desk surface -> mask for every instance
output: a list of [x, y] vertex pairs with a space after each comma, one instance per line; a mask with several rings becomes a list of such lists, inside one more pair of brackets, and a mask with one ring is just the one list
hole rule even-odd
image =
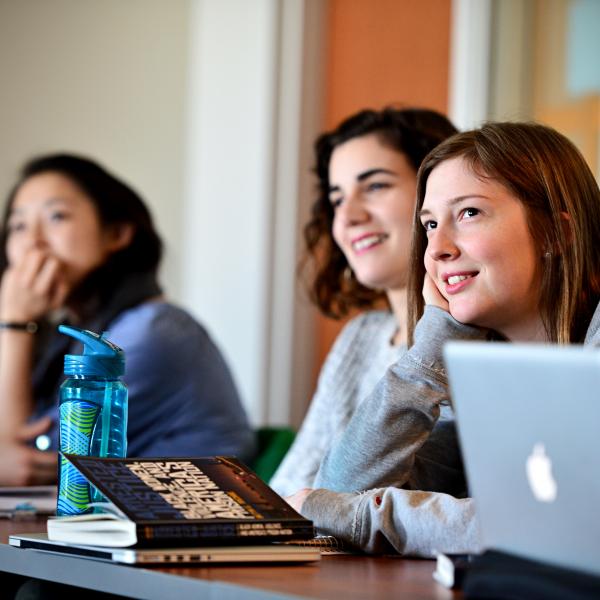
[[289, 566], [230, 566], [154, 568], [130, 567], [9, 547], [6, 543], [9, 534], [45, 531], [45, 521], [19, 522], [1, 520], [0, 528], [0, 570], [25, 576], [60, 582], [135, 598], [162, 599], [166, 597], [232, 600], [242, 597], [249, 600], [305, 598], [310, 599], [351, 599], [361, 600], [395, 598], [443, 600], [460, 597], [439, 585], [432, 579], [434, 561], [404, 559], [399, 557], [373, 557], [342, 555], [324, 556], [320, 562]]

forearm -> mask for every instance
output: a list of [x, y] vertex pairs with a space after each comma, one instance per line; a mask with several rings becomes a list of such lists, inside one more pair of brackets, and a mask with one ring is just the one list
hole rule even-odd
[[31, 385], [31, 378], [34, 341], [34, 335], [25, 332], [2, 329], [0, 333], [0, 413], [2, 417], [0, 421], [0, 439], [7, 439], [15, 435], [16, 431], [28, 420], [33, 411], [33, 403]]
[[481, 539], [474, 511], [474, 504], [471, 498], [459, 499], [446, 494], [405, 490], [394, 488], [382, 488], [363, 493], [339, 493], [318, 489], [309, 494], [303, 504], [301, 514], [312, 520], [319, 531], [334, 536], [363, 551], [375, 554], [395, 552], [410, 556], [433, 557], [437, 552], [454, 553], [478, 552], [481, 548]]
[[447, 312], [427, 306], [425, 315], [418, 325], [415, 334], [415, 344], [401, 359], [390, 368], [369, 397], [362, 402], [342, 436], [324, 457], [314, 486], [342, 492], [365, 490], [383, 486], [403, 486], [408, 482], [414, 465], [416, 453], [428, 439], [439, 417], [441, 404], [449, 401], [447, 382], [442, 356], [443, 344], [449, 339], [482, 339], [487, 335], [484, 331], [457, 323]]
[[[39, 320], [50, 310], [59, 306], [59, 299], [66, 295], [65, 285], [61, 282], [60, 263], [45, 250], [31, 248], [18, 260], [7, 268], [2, 275], [0, 287], [0, 321], [8, 323], [25, 323]], [[13, 436], [18, 429], [24, 425], [33, 412], [31, 381], [35, 335], [20, 329], [0, 329], [0, 413], [2, 417], [0, 421], [0, 437]]]

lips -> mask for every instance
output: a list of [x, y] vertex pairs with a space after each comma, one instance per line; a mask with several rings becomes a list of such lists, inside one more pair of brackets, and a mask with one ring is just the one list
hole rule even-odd
[[351, 241], [351, 245], [353, 249], [356, 253], [360, 253], [365, 251], [375, 246], [380, 244], [387, 239], [388, 235], [384, 233], [369, 233], [356, 238]]
[[446, 292], [450, 294], [457, 293], [469, 285], [478, 274], [478, 272], [475, 271], [471, 272], [462, 272], [446, 273], [442, 274], [442, 279], [446, 285]]
[[448, 284], [453, 285], [468, 278], [468, 276], [460, 275], [453, 275], [455, 276], [450, 276], [447, 281]]

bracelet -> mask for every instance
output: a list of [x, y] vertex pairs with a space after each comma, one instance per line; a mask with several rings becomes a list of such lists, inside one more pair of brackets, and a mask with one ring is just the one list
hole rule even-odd
[[34, 321], [20, 322], [0, 321], [0, 330], [5, 329], [20, 331], [32, 334], [36, 333], [38, 330], [38, 323]]

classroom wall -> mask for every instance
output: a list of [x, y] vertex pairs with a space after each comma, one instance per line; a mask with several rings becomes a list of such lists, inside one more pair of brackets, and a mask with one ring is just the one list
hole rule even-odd
[[105, 0], [101, 2], [75, 0], [0, 2], [0, 121], [0, 190], [7, 190], [19, 165], [30, 155], [59, 149], [93, 155], [137, 188], [148, 201], [167, 246], [163, 277], [169, 297], [183, 304], [205, 323], [228, 359], [253, 423], [299, 424], [311, 394], [312, 377], [336, 330], [327, 335], [329, 323], [315, 327], [313, 310], [297, 284], [295, 268], [302, 249], [301, 233], [313, 194], [312, 143], [317, 133], [362, 106], [400, 102], [425, 105], [444, 110], [446, 101], [450, 0]]
[[15, 178], [17, 170], [26, 159], [35, 154], [58, 151], [81, 153], [95, 157], [135, 187], [148, 202], [166, 244], [166, 254], [162, 275], [168, 291], [176, 300], [180, 297], [181, 225], [182, 220], [181, 205], [184, 139], [184, 113], [190, 3], [186, 0], [167, 2], [163, 0], [104, 0], [100, 2], [75, 0], [0, 1], [0, 196], [4, 195]]
[[313, 348], [312, 308], [298, 292], [295, 270], [299, 248], [299, 224], [306, 220], [307, 205], [298, 199], [310, 195], [310, 143], [321, 127], [322, 28], [326, 0], [21, 0], [0, 2], [0, 192], [8, 189], [23, 161], [34, 154], [61, 150], [92, 155], [135, 187], [148, 201], [167, 249], [162, 274], [168, 296], [188, 309], [207, 327], [227, 359], [253, 423], [300, 423], [306, 398], [310, 396]]
[[323, 0], [219, 0], [201, 0], [194, 3], [190, 54], [187, 149], [186, 154], [184, 250], [184, 300], [194, 313], [209, 323], [231, 365], [254, 424], [300, 424], [306, 399], [310, 396], [313, 347], [312, 308], [299, 292], [295, 271], [299, 249], [299, 229], [306, 220], [308, 189], [312, 184], [310, 172], [310, 145], [321, 126], [319, 85], [321, 80]]
[[[427, 107], [447, 112], [450, 51], [451, 0], [330, 0], [327, 29], [328, 50], [326, 58], [325, 123], [327, 128], [335, 127], [343, 118], [364, 107], [379, 108], [391, 103]], [[315, 358], [314, 373], [318, 370], [342, 324], [319, 316], [316, 320], [317, 350]]]
[[451, 0], [330, 0], [327, 31], [329, 46], [327, 58], [326, 125], [332, 127], [349, 114], [367, 106], [380, 107], [389, 103], [425, 106], [446, 112], [447, 107]]

